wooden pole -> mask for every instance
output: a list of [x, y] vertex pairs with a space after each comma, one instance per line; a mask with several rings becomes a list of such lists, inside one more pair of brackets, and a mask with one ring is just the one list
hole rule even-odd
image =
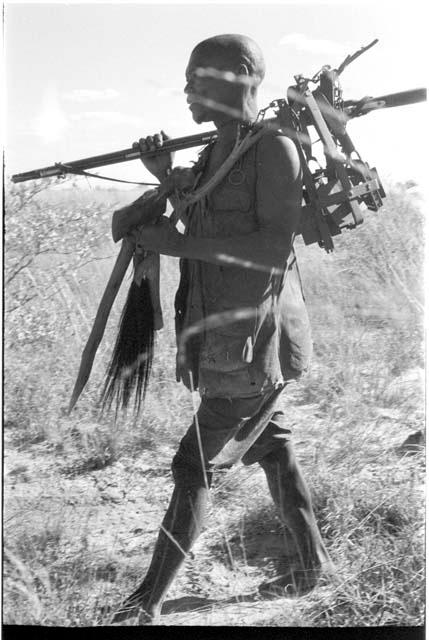
[[134, 251], [133, 243], [127, 239], [123, 239], [120, 250], [97, 311], [93, 326], [82, 355], [79, 371], [68, 408], [68, 414], [72, 411], [79, 397], [87, 382], [92, 369], [95, 356], [99, 345], [102, 339], [111, 309], [129, 265], [132, 259]]

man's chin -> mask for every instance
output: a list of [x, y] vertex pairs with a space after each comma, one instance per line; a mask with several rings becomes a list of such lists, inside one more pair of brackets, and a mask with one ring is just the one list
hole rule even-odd
[[192, 104], [190, 108], [192, 115], [193, 120], [198, 124], [200, 124], [204, 122], [209, 122], [213, 119], [197, 104]]
[[193, 119], [197, 124], [201, 124], [204, 122], [208, 121], [201, 115], [197, 114], [193, 114]]

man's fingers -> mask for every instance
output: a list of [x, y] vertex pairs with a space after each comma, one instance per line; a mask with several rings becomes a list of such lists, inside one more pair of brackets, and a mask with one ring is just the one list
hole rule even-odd
[[152, 136], [148, 136], [145, 138], [140, 138], [138, 142], [139, 143], [133, 143], [133, 148], [139, 148], [141, 152], [146, 152], [151, 150], [155, 150], [156, 147]]
[[157, 148], [158, 148], [162, 147], [163, 143], [163, 139], [161, 134], [159, 133], [158, 133], [153, 136], [153, 140], [156, 147]]
[[146, 143], [146, 138], [140, 138], [137, 144], [137, 145], [142, 153], [148, 150], [147, 141]]
[[164, 141], [171, 139], [164, 131], [159, 132], [161, 133], [157, 133], [152, 136], [148, 136], [140, 138], [138, 142], [133, 142], [132, 147], [136, 149], [139, 148], [141, 152], [154, 151], [162, 147]]
[[155, 148], [154, 140], [153, 136], [148, 136], [147, 135], [146, 140], [147, 149], [151, 151], [156, 149]]
[[171, 169], [173, 158], [173, 154], [169, 150], [164, 148], [165, 141], [170, 137], [163, 131], [152, 134], [153, 135], [140, 138], [139, 141], [132, 144], [133, 149], [139, 150], [140, 154], [140, 158], [144, 166], [148, 170], [160, 180], [165, 178], [168, 174], [168, 169]]

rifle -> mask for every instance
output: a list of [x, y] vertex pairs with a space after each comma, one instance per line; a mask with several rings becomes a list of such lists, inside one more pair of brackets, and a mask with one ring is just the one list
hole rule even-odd
[[[347, 121], [377, 110], [421, 102], [427, 99], [427, 89], [421, 88], [375, 97], [365, 97], [360, 100], [343, 100], [339, 77], [348, 65], [379, 41], [375, 40], [346, 58], [335, 70], [326, 64], [311, 79], [296, 74], [294, 85], [288, 88], [286, 98], [276, 99], [261, 111], [253, 128], [255, 133], [268, 127], [280, 130], [293, 139], [299, 154], [303, 171], [303, 203], [299, 232], [307, 245], [316, 242], [329, 253], [334, 249], [333, 238], [345, 229], [353, 229], [362, 224], [365, 211], [376, 211], [381, 207], [385, 193], [376, 169], [362, 160], [346, 130]], [[144, 279], [139, 290], [131, 290], [121, 322], [123, 333], [133, 335], [126, 312], [133, 307], [133, 295], [145, 303], [151, 319], [148, 334], [138, 348], [127, 346], [132, 358], [129, 362], [123, 359], [124, 345], [118, 337], [109, 371], [104, 394], [111, 398], [114, 392], [118, 403], [126, 407], [133, 382], [129, 377], [136, 376], [136, 406], [140, 406], [141, 395], [145, 390], [150, 367], [153, 340], [152, 331], [157, 328], [148, 284]], [[115, 241], [124, 237], [122, 247], [99, 308], [93, 328], [84, 351], [78, 376], [69, 406], [72, 409], [88, 379], [98, 345], [102, 337], [109, 313], [134, 251], [125, 234], [135, 226], [152, 221], [165, 212], [165, 203], [155, 194], [147, 197], [140, 216], [130, 216], [130, 224], [114, 235]], [[216, 140], [217, 131], [167, 140], [160, 150], [144, 152], [132, 148], [64, 163], [57, 163], [51, 166], [11, 176], [15, 182], [68, 174], [89, 175], [86, 170], [170, 151], [174, 151], [204, 145]], [[323, 147], [324, 165], [312, 171], [309, 164], [315, 160], [310, 133], [311, 126], [316, 132]], [[121, 376], [126, 378], [121, 392], [115, 384]], [[275, 118], [264, 118], [268, 109], [274, 109]], [[190, 202], [185, 195], [183, 203]], [[131, 368], [131, 374], [125, 372]], [[136, 357], [138, 361], [136, 374]]]
[[[316, 242], [328, 252], [333, 250], [332, 236], [340, 234], [343, 228], [352, 229], [363, 222], [362, 212], [365, 208], [375, 211], [380, 208], [385, 193], [376, 170], [362, 161], [345, 128], [349, 120], [365, 115], [373, 111], [418, 103], [427, 100], [427, 88], [420, 88], [374, 97], [367, 96], [359, 100], [342, 101], [338, 80], [339, 71], [325, 65], [316, 80], [295, 76], [297, 84], [288, 88], [287, 101], [283, 98], [272, 101], [261, 113], [270, 108], [275, 110], [277, 116], [261, 120], [261, 126], [282, 130], [298, 143], [304, 171], [303, 206], [300, 227], [296, 234], [302, 234], [305, 245]], [[164, 142], [162, 149], [144, 152], [131, 148], [71, 161], [12, 175], [12, 182], [17, 183], [51, 177], [63, 177], [67, 174], [83, 175], [100, 178], [99, 174], [91, 174], [86, 170], [120, 163], [166, 152], [178, 151], [209, 144], [217, 139], [217, 130], [171, 139]], [[326, 167], [312, 172], [307, 164], [314, 159], [309, 133], [310, 125], [316, 129], [325, 151]], [[320, 83], [313, 92], [307, 87], [310, 82]], [[345, 155], [338, 156], [338, 146]]]
[[[294, 77], [296, 84], [288, 88], [287, 97], [274, 100], [259, 113], [257, 124], [264, 127], [280, 129], [294, 140], [297, 146], [303, 169], [303, 203], [300, 226], [297, 233], [302, 235], [305, 245], [317, 242], [329, 253], [334, 247], [332, 237], [341, 233], [343, 229], [352, 229], [361, 224], [366, 209], [377, 211], [381, 206], [385, 193], [376, 170], [362, 160], [346, 130], [347, 121], [377, 110], [418, 103], [427, 99], [427, 88], [420, 88], [374, 97], [367, 96], [359, 100], [343, 100], [339, 77], [348, 65], [377, 43], [377, 39], [347, 57], [336, 70], [325, 64], [311, 79], [298, 74]], [[54, 165], [13, 175], [11, 180], [16, 183], [35, 179], [72, 174], [101, 177], [86, 170], [128, 161], [165, 152], [177, 151], [207, 144], [217, 139], [217, 130], [203, 133], [167, 140], [159, 150], [142, 152], [131, 148]], [[323, 146], [326, 166], [313, 171], [309, 167], [310, 162], [316, 160], [313, 154], [309, 126], [316, 131]], [[272, 107], [276, 117], [265, 119], [265, 112]], [[314, 90], [309, 89], [310, 84], [316, 85]]]

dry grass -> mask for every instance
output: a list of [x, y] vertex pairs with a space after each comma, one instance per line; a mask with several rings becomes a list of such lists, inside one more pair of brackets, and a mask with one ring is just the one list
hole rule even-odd
[[[422, 625], [424, 600], [422, 453], [418, 446], [408, 451], [399, 447], [408, 435], [423, 428], [423, 333], [422, 310], [423, 215], [417, 195], [409, 193], [404, 185], [393, 185], [384, 211], [368, 218], [362, 228], [338, 239], [336, 252], [329, 257], [316, 247], [298, 247], [303, 282], [313, 327], [315, 352], [312, 370], [286, 401], [298, 453], [311, 488], [318, 520], [339, 575], [300, 600], [263, 602], [251, 595], [272, 569], [266, 546], [281, 539], [282, 531], [259, 469], [238, 467], [217, 476], [206, 528], [171, 592], [164, 623], [183, 625], [328, 626]], [[7, 311], [5, 353], [5, 623], [80, 626], [108, 623], [101, 606], [114, 605], [142, 578], [171, 489], [169, 462], [192, 414], [192, 399], [175, 381], [172, 302], [177, 279], [177, 261], [163, 259], [162, 291], [166, 325], [159, 337], [148, 399], [141, 419], [100, 417], [96, 405], [118, 318], [120, 303], [115, 307], [89, 384], [71, 418], [65, 414], [82, 348], [112, 263], [114, 250], [106, 238], [109, 217], [118, 193], [103, 193], [103, 204], [77, 201], [73, 192], [31, 194], [18, 188], [10, 197], [7, 218], [9, 238], [5, 273], [13, 275], [6, 293]], [[16, 266], [30, 245], [31, 263], [14, 275]], [[70, 235], [58, 226], [63, 218], [69, 221]]]

